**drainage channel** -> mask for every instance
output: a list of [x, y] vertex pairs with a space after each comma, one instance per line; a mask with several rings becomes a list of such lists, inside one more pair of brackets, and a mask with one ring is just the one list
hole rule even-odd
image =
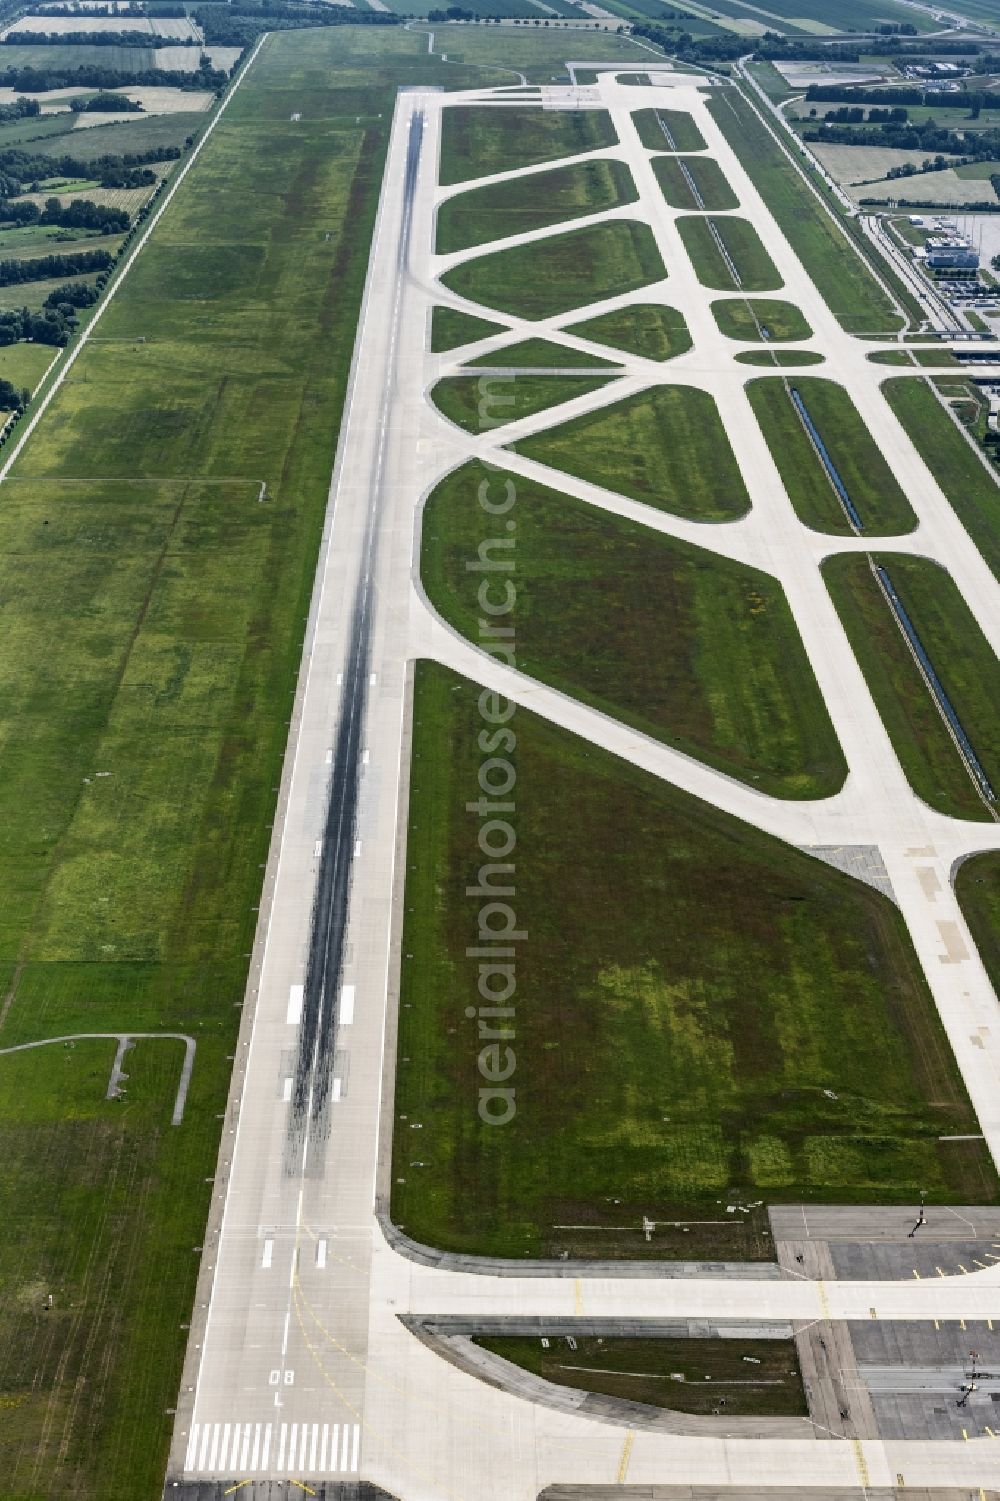
[[[973, 783], [980, 797], [993, 817], [997, 819], [996, 794], [923, 644], [886, 570], [867, 554], [868, 567], [906, 642], [912, 657]], [[802, 423], [836, 493], [853, 531], [857, 535], [864, 531], [863, 522], [798, 390], [788, 385], [787, 389]]]
[[787, 386], [787, 390], [810, 440], [823, 465], [849, 523], [855, 534], [860, 534], [864, 529], [861, 517], [851, 498], [843, 481], [827, 450], [825, 445], [809, 414], [799, 391], [793, 386]]
[[979, 795], [993, 816], [997, 818], [996, 795], [986, 773], [922, 642], [884, 567], [876, 563], [869, 557], [869, 566], [905, 640], [927, 688], [930, 693]]
[[733, 280], [734, 284], [737, 288], [742, 288], [742, 280], [729, 251], [717, 226], [711, 218], [707, 218], [702, 222], [706, 224]]
[[697, 209], [704, 211], [706, 206], [689, 168], [682, 158], [678, 158], [677, 164], [695, 203]]
[[655, 118], [665, 138], [670, 150], [675, 151], [677, 150], [676, 144], [671, 132], [665, 121], [661, 116], [659, 111], [655, 111]]

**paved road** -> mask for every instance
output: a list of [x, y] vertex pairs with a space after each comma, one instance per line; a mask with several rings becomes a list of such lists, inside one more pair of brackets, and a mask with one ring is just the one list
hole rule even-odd
[[[831, 317], [708, 114], [692, 80], [679, 77], [667, 85], [626, 89], [607, 76], [591, 95], [609, 105], [642, 198], [626, 212], [650, 223], [671, 272], [663, 297], [684, 309], [696, 346], [667, 368], [631, 358], [617, 386], [566, 405], [565, 415], [595, 408], [663, 377], [712, 389], [754, 502], [748, 517], [727, 526], [700, 527], [568, 478], [556, 483], [594, 504], [766, 568], [783, 581], [851, 768], [843, 793], [821, 802], [786, 804], [765, 797], [505, 667], [459, 639], [430, 612], [413, 573], [420, 500], [441, 474], [471, 455], [495, 456], [499, 442], [546, 426], [549, 413], [477, 438], [458, 432], [428, 405], [425, 390], [457, 361], [424, 348], [436, 276], [464, 256], [437, 257], [430, 252], [441, 111], [463, 96], [399, 96], [347, 414], [333, 487], [272, 851], [171, 1462], [169, 1496], [200, 1477], [366, 1478], [407, 1501], [527, 1501], [551, 1483], [839, 1486], [1000, 1485], [1000, 1445], [983, 1438], [955, 1443], [760, 1441], [640, 1432], [542, 1407], [488, 1386], [440, 1358], [404, 1328], [399, 1315], [476, 1317], [975, 1320], [1000, 1315], [1000, 1271], [920, 1281], [862, 1281], [500, 1277], [419, 1266], [385, 1244], [372, 1210], [386, 1188], [387, 1131], [379, 1137], [382, 1100], [391, 1100], [396, 966], [402, 875], [400, 810], [407, 794], [407, 664], [429, 654], [601, 745], [799, 846], [877, 845], [995, 1154], [1000, 1150], [1000, 1059], [995, 1000], [950, 888], [952, 863], [971, 850], [1000, 847], [996, 826], [962, 824], [932, 813], [911, 794], [816, 569], [823, 556], [858, 544], [811, 534], [797, 523], [745, 396], [746, 367], [738, 367], [689, 264], [628, 112], [659, 103], [690, 109], [808, 321], [828, 360], [822, 373], [849, 386], [919, 515], [919, 532], [878, 545], [945, 558], [977, 617], [1000, 646], [1000, 591], [879, 392], [881, 371]], [[512, 472], [553, 479], [541, 466], [504, 454]], [[508, 334], [461, 350], [463, 360], [496, 351]], [[508, 319], [514, 336], [555, 328]], [[610, 307], [659, 295], [648, 290], [601, 304]], [[606, 356], [605, 348], [566, 335], [565, 343]]]

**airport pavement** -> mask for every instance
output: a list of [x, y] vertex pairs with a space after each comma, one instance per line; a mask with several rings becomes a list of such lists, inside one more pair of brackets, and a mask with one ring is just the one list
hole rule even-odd
[[[995, 999], [950, 886], [953, 863], [974, 850], [1000, 847], [996, 825], [967, 825], [931, 812], [910, 791], [817, 571], [822, 556], [857, 544], [810, 533], [797, 522], [744, 394], [753, 371], [736, 365], [709, 309], [716, 294], [698, 284], [631, 120], [630, 109], [663, 104], [690, 110], [786, 282], [781, 295], [801, 306], [828, 360], [821, 374], [848, 385], [920, 519], [911, 538], [878, 542], [945, 560], [977, 616], [999, 641], [998, 587], [882, 397], [870, 345], [850, 338], [832, 318], [706, 110], [694, 79], [679, 75], [666, 83], [630, 89], [605, 76], [592, 96], [610, 109], [641, 197], [625, 214], [649, 222], [670, 272], [664, 287], [608, 299], [608, 307], [660, 297], [684, 310], [696, 347], [665, 367], [631, 359], [617, 388], [565, 406], [558, 417], [590, 409], [660, 379], [692, 381], [715, 395], [752, 498], [752, 512], [731, 525], [699, 527], [497, 451], [502, 440], [549, 425], [552, 413], [476, 437], [457, 431], [428, 403], [427, 389], [450, 361], [425, 349], [433, 302], [482, 311], [437, 287], [436, 276], [460, 259], [431, 251], [441, 113], [463, 95], [399, 95], [285, 768], [165, 1493], [180, 1500], [281, 1478], [323, 1488], [367, 1482], [405, 1501], [530, 1501], [548, 1485], [788, 1487], [820, 1496], [822, 1488], [1000, 1486], [1000, 1445], [978, 1435], [942, 1441], [763, 1439], [652, 1432], [542, 1406], [478, 1380], [415, 1338], [402, 1317], [535, 1318], [984, 1321], [1000, 1311], [1000, 1270], [922, 1279], [757, 1279], [507, 1275], [418, 1264], [386, 1242], [375, 1214], [387, 1197], [408, 761], [407, 696], [412, 660], [427, 654], [732, 813], [802, 847], [877, 846], [995, 1156], [1000, 1148], [1000, 1058]], [[842, 793], [817, 803], [778, 803], [512, 670], [457, 637], [430, 610], [415, 574], [422, 500], [444, 472], [472, 456], [498, 458], [516, 474], [538, 475], [587, 501], [769, 569], [785, 586], [851, 770]], [[330, 938], [326, 987], [303, 1048], [303, 1015], [318, 993], [309, 963], [314, 893], [337, 841], [346, 876], [343, 940]], [[559, 326], [506, 318], [511, 331], [462, 350], [463, 359]], [[338, 830], [326, 824], [333, 773], [343, 815]], [[607, 356], [607, 349], [567, 335], [565, 342]]]

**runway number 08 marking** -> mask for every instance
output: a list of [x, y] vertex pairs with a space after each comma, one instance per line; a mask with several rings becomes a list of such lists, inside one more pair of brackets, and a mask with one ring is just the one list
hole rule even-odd
[[286, 1386], [292, 1386], [294, 1383], [294, 1369], [271, 1369], [269, 1376], [269, 1385], [274, 1386], [282, 1384]]

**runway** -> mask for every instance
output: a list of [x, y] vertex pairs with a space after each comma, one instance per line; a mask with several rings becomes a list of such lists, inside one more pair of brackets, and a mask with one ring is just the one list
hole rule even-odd
[[[496, 318], [435, 285], [438, 275], [475, 251], [439, 258], [432, 250], [437, 168], [442, 110], [490, 94], [399, 94], [274, 833], [165, 1492], [181, 1501], [211, 1480], [221, 1493], [245, 1480], [367, 1481], [406, 1501], [531, 1501], [546, 1486], [620, 1483], [811, 1488], [910, 1485], [1000, 1486], [1000, 1443], [718, 1439], [636, 1431], [533, 1404], [482, 1382], [440, 1358], [402, 1325], [400, 1315], [812, 1319], [985, 1319], [1000, 1314], [1000, 1270], [909, 1283], [705, 1278], [496, 1276], [421, 1266], [386, 1245], [375, 1212], [387, 1195], [408, 763], [408, 683], [413, 660], [426, 655], [797, 846], [878, 846], [995, 1158], [1000, 1156], [1000, 1039], [995, 998], [950, 886], [953, 863], [974, 850], [1000, 848], [997, 825], [962, 823], [932, 812], [911, 793], [817, 570], [822, 557], [865, 544], [811, 533], [798, 523], [746, 398], [745, 381], [761, 372], [738, 366], [709, 309], [715, 294], [698, 284], [629, 113], [656, 104], [689, 110], [786, 283], [779, 294], [801, 307], [827, 360], [818, 373], [848, 386], [920, 519], [910, 537], [878, 540], [878, 552], [913, 551], [946, 562], [991, 642], [1000, 648], [1000, 589], [880, 393], [887, 372], [866, 359], [880, 345], [851, 338], [832, 318], [705, 108], [694, 78], [679, 74], [649, 87], [623, 87], [612, 77], [573, 93], [578, 102], [610, 108], [621, 144], [606, 152], [630, 164], [640, 201], [610, 214], [649, 222], [669, 271], [668, 283], [566, 315], [565, 322], [652, 296], [684, 309], [695, 347], [665, 366], [626, 356], [621, 380], [559, 408], [473, 438], [441, 418], [425, 394], [437, 377], [522, 336], [545, 336], [564, 320], [506, 320], [509, 330], [445, 356], [427, 353], [430, 306], [437, 301]], [[851, 770], [843, 791], [819, 803], [778, 802], [521, 675], [456, 636], [429, 608], [415, 572], [421, 503], [438, 478], [469, 456], [486, 457], [603, 508], [771, 571], [784, 586]], [[712, 391], [747, 484], [753, 508], [741, 521], [708, 527], [653, 510], [505, 451], [501, 445], [662, 380], [688, 382]], [[563, 343], [607, 357], [608, 348], [559, 332]], [[556, 230], [506, 239], [505, 246], [541, 238]]]

